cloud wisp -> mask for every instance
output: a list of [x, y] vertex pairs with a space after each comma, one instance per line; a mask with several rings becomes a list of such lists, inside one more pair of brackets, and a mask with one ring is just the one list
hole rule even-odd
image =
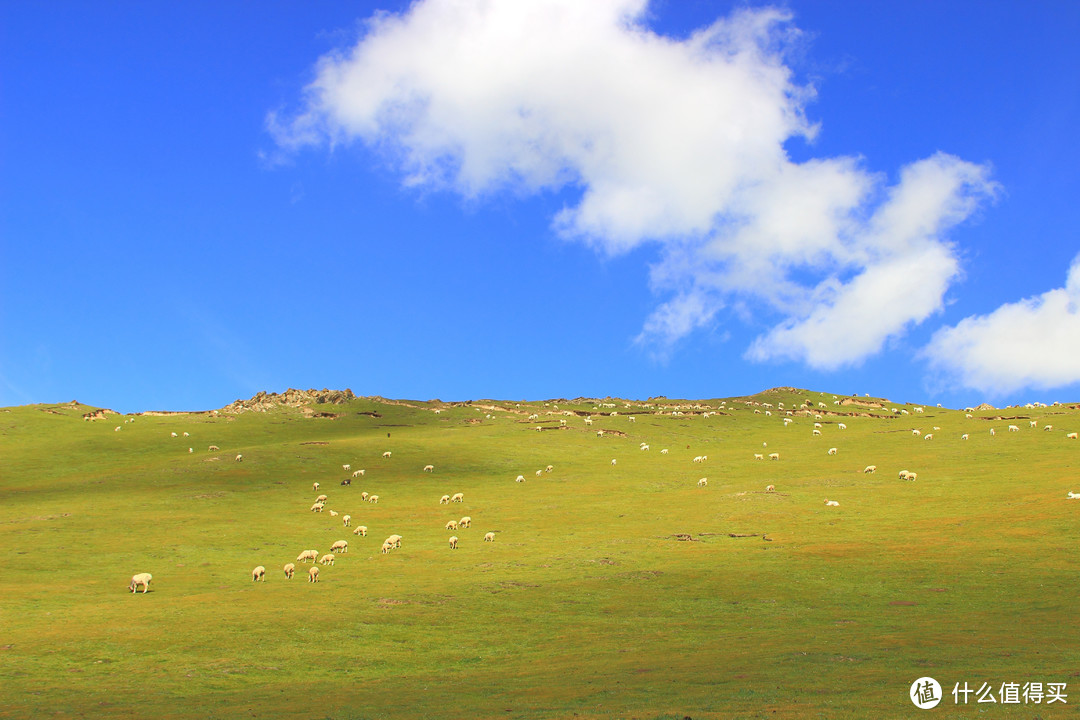
[[271, 114], [267, 124], [283, 149], [358, 141], [389, 155], [408, 185], [445, 189], [472, 199], [505, 190], [532, 192], [570, 190], [577, 200], [551, 219], [554, 231], [613, 255], [655, 242], [661, 258], [651, 271], [651, 290], [662, 300], [643, 324], [638, 343], [664, 349], [715, 319], [734, 300], [776, 325], [756, 339], [746, 353], [753, 360], [796, 360], [826, 370], [858, 363], [942, 308], [944, 294], [961, 270], [947, 233], [996, 192], [988, 168], [941, 153], [905, 165], [892, 185], [851, 156], [792, 162], [784, 145], [794, 139], [812, 140], [817, 130], [804, 114], [814, 89], [796, 82], [783, 53], [800, 37], [789, 12], [774, 8], [744, 9], [680, 39], [661, 36], [647, 28], [647, 0], [520, 0], [512, 3], [459, 0], [423, 0], [402, 14], [377, 14], [353, 48], [321, 58], [298, 112]]

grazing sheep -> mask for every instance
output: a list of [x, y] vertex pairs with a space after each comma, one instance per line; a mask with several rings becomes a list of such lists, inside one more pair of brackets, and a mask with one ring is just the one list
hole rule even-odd
[[398, 534], [397, 534], [393, 534], [387, 538], [387, 542], [389, 542], [395, 546], [393, 547], [400, 548], [401, 546], [401, 541], [404, 537]]
[[778, 460], [781, 458], [780, 457], [779, 453], [774, 452], [769, 454], [769, 459], [772, 460]]
[[324, 508], [324, 503], [320, 502], [316, 502], [311, 506], [310, 511], [313, 512], [322, 512]]
[[318, 491], [320, 487], [320, 485], [318, 482], [314, 482], [312, 487], [313, 491]]
[[[178, 437], [178, 434], [175, 432], [171, 432], [171, 437]], [[119, 429], [119, 428], [120, 427], [116, 428]]]
[[907, 480], [912, 481], [916, 481], [918, 476], [917, 473], [913, 472], [909, 472], [906, 478]]
[[366, 536], [368, 530], [367, 526], [360, 525], [353, 531], [355, 535]]
[[973, 417], [973, 415], [969, 413], [965, 414], [965, 416], [966, 419], [972, 419]]
[[349, 464], [343, 464], [342, 467], [344, 471], [350, 471], [351, 469], [351, 465]]
[[338, 511], [330, 510], [329, 513], [331, 517], [335, 517], [339, 515]]
[[193, 448], [191, 447], [189, 447], [188, 451], [189, 453], [193, 453]]
[[335, 560], [335, 554], [329, 553], [324, 555], [319, 559], [319, 563], [323, 565], [333, 565]]
[[708, 482], [707, 478], [702, 478], [698, 480], [698, 486], [701, 487], [707, 486]]
[[495, 538], [495, 533], [493, 532], [487, 532], [484, 537], [483, 540], [487, 542], [493, 542]]
[[827, 455], [836, 455], [838, 451], [839, 450], [835, 447], [829, 448]]
[[242, 454], [238, 454], [237, 456], [236, 454], [235, 461], [237, 462], [241, 462], [243, 458], [243, 456]]
[[774, 492], [775, 490], [775, 486], [771, 484], [770, 484], [766, 486], [765, 491], [766, 492]]
[[434, 469], [434, 465], [429, 464], [429, 465], [424, 466], [423, 471], [428, 472], [432, 472]]
[[367, 501], [369, 497], [369, 493], [365, 491], [361, 493], [361, 497], [362, 501]]
[[1080, 499], [1080, 493], [1074, 493], [1070, 491], [1069, 490], [1068, 495], [1067, 494], [1068, 499]]
[[990, 428], [989, 431], [989, 433], [992, 437], [996, 435], [996, 432], [994, 428]]
[[312, 562], [316, 562], [319, 556], [317, 550], [305, 550], [300, 553], [296, 559], [296, 562], [302, 563], [310, 559]]
[[392, 451], [387, 451], [382, 454], [383, 459], [384, 458], [390, 458], [392, 453], [390, 452]]
[[596, 432], [597, 437], [602, 437], [604, 433], [605, 432], [601, 429]]
[[352, 473], [352, 477], [364, 476], [365, 475], [365, 471], [364, 469], [361, 469], [357, 470]]
[[584, 424], [588, 426], [590, 426], [594, 423], [592, 419], [588, 417], [584, 419]]
[[284, 565], [284, 573], [289, 580], [293, 577], [295, 571], [295, 567], [294, 563], [288, 563]]
[[379, 501], [379, 495], [375, 494], [369, 496], [367, 499], [367, 502], [374, 504], [377, 504]]
[[819, 422], [815, 422], [813, 425], [813, 427], [818, 429], [822, 428], [822, 424]]
[[313, 565], [309, 570], [309, 582], [315, 583], [319, 581], [318, 577], [319, 575], [319, 568]]
[[143, 586], [143, 595], [148, 591], [149, 584], [152, 579], [152, 575], [149, 573], [140, 573], [133, 576], [129, 585], [129, 590], [134, 594], [139, 586]]
[[265, 581], [265, 567], [261, 565], [254, 568], [252, 572], [252, 581]]
[[471, 525], [471, 516], [466, 516], [461, 518], [459, 522], [459, 528], [469, 528]]
[[901, 470], [898, 474], [898, 478], [901, 479], [907, 479], [909, 472], [906, 470]]
[[869, 465], [864, 468], [863, 473], [866, 474], [871, 474], [876, 472], [876, 465]]
[[210, 445], [208, 449], [208, 451], [219, 451], [220, 449], [218, 446], [214, 445]]
[[187, 432], [183, 432], [183, 436], [185, 437], [189, 437], [189, 433]]
[[692, 462], [697, 463], [702, 463], [703, 461], [703, 456], [697, 456], [692, 459]]
[[1067, 439], [1078, 439], [1078, 433], [1076, 432], [1071, 432], [1073, 433], [1068, 433], [1066, 436]]
[[549, 473], [553, 471], [553, 465], [548, 464], [550, 465], [546, 466], [545, 471]]
[[640, 446], [640, 450], [645, 451], [646, 451], [650, 450], [650, 446], [647, 444], [645, 444], [644, 443]]
[[538, 470], [534, 472], [536, 477], [541, 477], [542, 473], [542, 470]]
[[661, 454], [668, 454], [669, 452], [670, 451], [666, 448], [665, 448], [660, 451]]
[[836, 501], [831, 501], [827, 499], [825, 501], [825, 505], [828, 506], [839, 506], [839, 503]]
[[837, 424], [837, 428], [841, 430], [845, 430], [847, 429], [847, 425], [846, 424], [841, 422]]
[[458, 521], [451, 520], [446, 523], [445, 528], [447, 530], [458, 530]]
[[913, 430], [911, 432], [913, 436], [920, 436], [921, 434], [921, 430], [916, 428], [917, 429], [911, 429]]
[[351, 486], [351, 478], [344, 478], [340, 483], [341, 486]]
[[321, 494], [316, 498], [316, 502], [320, 502], [325, 503], [328, 499], [327, 495], [323, 494]]
[[764, 460], [764, 455], [759, 453], [755, 453], [754, 455], [754, 459], [757, 460]]
[[1053, 429], [1053, 425], [1045, 425], [1043, 429], [1045, 430], [1043, 431], [1052, 431]]
[[1031, 420], [1029, 424], [1031, 428], [1036, 428], [1037, 426], [1037, 420]]
[[344, 540], [340, 540], [335, 542], [334, 542], [330, 548], [331, 552], [339, 552], [343, 554], [348, 553], [348, 542]]
[[932, 440], [934, 437], [933, 433], [928, 433], [922, 438], [925, 440]]
[[613, 466], [615, 466], [617, 462], [616, 459], [613, 458], [610, 464]]
[[384, 542], [381, 547], [381, 553], [387, 554], [394, 548], [393, 544], [388, 542]]
[[962, 434], [961, 439], [962, 440], [968, 440], [969, 438], [969, 434], [965, 433], [966, 434]]
[[1008, 427], [1008, 431], [1011, 432], [1019, 432], [1019, 427], [1015, 425], [1009, 425]]
[[450, 502], [463, 502], [463, 493], [459, 492], [451, 496]]
[[822, 434], [821, 430], [817, 429], [815, 429], [811, 432], [813, 436], [821, 436]]
[[343, 519], [343, 525], [348, 528], [351, 524], [351, 516], [347, 514], [343, 516], [342, 521]]
[[449, 545], [451, 549], [456, 549], [458, 544], [458, 540], [459, 540], [457, 536], [451, 536], [449, 539]]

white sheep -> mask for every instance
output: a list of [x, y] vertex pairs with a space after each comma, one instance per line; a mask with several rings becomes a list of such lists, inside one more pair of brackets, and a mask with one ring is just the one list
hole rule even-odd
[[1078, 433], [1076, 432], [1072, 432], [1067, 434], [1066, 433], [1066, 438], [1069, 439], [1078, 439]]
[[553, 465], [548, 464], [550, 465], [546, 466], [545, 471], [549, 473], [553, 471]]
[[617, 464], [617, 460], [613, 458], [611, 461], [610, 465], [614, 466]]
[[237, 454], [235, 458], [236, 463], [237, 462], [241, 462], [243, 458], [243, 455], [241, 454]]
[[316, 503], [317, 502], [325, 503], [328, 500], [328, 496], [324, 494], [320, 494], [316, 499]]
[[536, 470], [535, 472], [535, 476], [537, 477], [541, 477], [542, 473], [542, 470]]
[[423, 471], [426, 472], [433, 472], [434, 468], [434, 465], [429, 464], [425, 466], [424, 465]]
[[451, 536], [449, 539], [449, 545], [451, 549], [456, 549], [458, 544], [458, 540], [459, 540], [457, 536]]
[[1031, 420], [1029, 423], [1030, 427], [1032, 428], [1036, 428], [1037, 426], [1037, 420]]
[[913, 436], [919, 436], [922, 434], [920, 429], [916, 428], [911, 430], [911, 432]]
[[353, 531], [355, 535], [366, 536], [368, 530], [367, 526], [362, 525], [357, 527]]
[[295, 570], [295, 563], [288, 563], [284, 565], [284, 573], [289, 580], [293, 577]]
[[590, 418], [586, 417], [584, 420], [584, 424], [587, 426], [591, 426], [593, 424], [593, 420]]
[[382, 454], [383, 459], [384, 458], [390, 458], [392, 453], [390, 452], [392, 451], [387, 451]]
[[877, 468], [876, 465], [869, 465], [864, 468], [863, 473], [866, 474], [870, 474], [875, 473]]
[[774, 492], [776, 487], [772, 484], [766, 485], [765, 492]]
[[342, 468], [344, 471], [350, 471], [351, 469], [351, 465], [349, 464], [344, 464], [343, 463]]
[[1080, 499], [1080, 493], [1074, 493], [1070, 491], [1069, 490], [1068, 495], [1067, 494], [1068, 499]]
[[369, 497], [369, 493], [365, 491], [361, 493], [361, 497], [362, 501], [367, 501]]
[[463, 493], [459, 492], [453, 495], [450, 500], [452, 502], [463, 502]]
[[365, 471], [364, 469], [361, 469], [357, 470], [352, 473], [352, 477], [364, 476], [365, 475]]
[[317, 561], [319, 556], [317, 550], [305, 550], [300, 553], [296, 559], [296, 562], [302, 563], [308, 560], [315, 562]]
[[369, 496], [367, 499], [367, 502], [374, 504], [377, 504], [379, 501], [379, 495], [375, 494]]
[[466, 516], [461, 518], [459, 522], [459, 528], [469, 528], [471, 525], [471, 516]]
[[189, 437], [189, 433], [187, 432], [183, 432], [183, 436], [185, 437]]
[[192, 453], [193, 453], [193, 449], [194, 448], [190, 447], [188, 449], [189, 454]]
[[628, 416], [628, 421], [631, 422], [636, 423], [636, 419], [635, 416]]
[[342, 518], [344, 527], [349, 527], [351, 524], [351, 515], [346, 514]]
[[348, 542], [345, 540], [338, 540], [332, 544], [331, 549], [330, 547], [331, 552], [339, 552], [343, 554], [348, 553]]
[[446, 494], [445, 494], [439, 499], [439, 504], [449, 504], [450, 500], [450, 495]]
[[966, 433], [961, 435], [961, 440], [968, 440], [969, 438], [969, 434]]
[[934, 437], [933, 433], [928, 433], [922, 438], [925, 440], [932, 440]]
[[313, 583], [318, 582], [319, 571], [318, 567], [313, 565], [309, 570], [309, 582]]
[[446, 523], [445, 528], [447, 530], [458, 530], [458, 521], [451, 520]]
[[660, 451], [660, 454], [668, 454], [669, 452], [670, 451], [666, 448], [665, 448]]
[[484, 535], [484, 536], [483, 540], [487, 542], [493, 542], [495, 538], [495, 533], [493, 532], [489, 532]]
[[602, 430], [598, 430], [596, 434], [597, 437], [602, 437], [604, 433], [605, 432], [601, 429]]
[[847, 429], [847, 425], [846, 424], [841, 422], [837, 424], [837, 428], [841, 430], [845, 430]]
[[335, 517], [339, 515], [338, 511], [330, 510], [329, 513], [331, 517]]
[[210, 445], [208, 449], [208, 451], [219, 451], [220, 449], [218, 446], [214, 445]]
[[1011, 432], [1019, 432], [1019, 427], [1015, 425], [1009, 425], [1008, 427], [1008, 431]]
[[149, 573], [134, 574], [129, 585], [129, 589], [134, 594], [139, 586], [143, 586], [143, 594], [148, 593], [149, 584], [152, 579], [152, 575]]
[[813, 436], [821, 436], [822, 434], [821, 430], [815, 428], [812, 432]]
[[757, 460], [764, 460], [764, 454], [759, 453], [755, 453], [754, 455], [754, 459]]
[[989, 433], [992, 437], [996, 435], [996, 432], [994, 428], [990, 428], [989, 431]]
[[252, 572], [252, 581], [265, 581], [265, 567], [261, 565], [255, 567]]
[[403, 538], [403, 536], [396, 534], [392, 534], [387, 538], [387, 542], [391, 543], [394, 547], [399, 548], [401, 547], [401, 541]]
[[813, 427], [818, 429], [822, 428], [822, 424], [819, 422], [815, 422], [813, 425]]
[[[175, 432], [171, 432], [171, 437], [178, 437], [178, 434]], [[119, 428], [120, 427], [116, 428], [119, 429]]]
[[780, 454], [776, 452], [769, 454], [769, 459], [772, 460], [779, 460], [780, 458]]
[[388, 542], [384, 542], [381, 547], [381, 553], [387, 554], [393, 549], [394, 545]]
[[335, 554], [329, 553], [324, 555], [319, 559], [319, 563], [323, 565], [333, 565], [335, 560]]
[[828, 506], [839, 506], [839, 504], [837, 501], [833, 501], [826, 499], [825, 501], [825, 505]]
[[645, 451], [649, 451], [651, 447], [647, 444], [643, 444], [640, 446], [640, 450]]
[[708, 485], [708, 481], [707, 478], [700, 478], [697, 483], [699, 487], [703, 487]]
[[324, 508], [324, 503], [320, 502], [316, 502], [311, 506], [310, 511], [313, 512], [322, 512]]
[[837, 455], [838, 450], [836, 447], [829, 448], [827, 455]]
[[1053, 425], [1045, 425], [1043, 429], [1045, 430], [1043, 431], [1052, 431], [1053, 429]]

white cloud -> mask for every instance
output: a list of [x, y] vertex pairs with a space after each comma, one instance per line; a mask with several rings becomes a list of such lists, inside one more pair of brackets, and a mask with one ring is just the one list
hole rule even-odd
[[957, 379], [965, 386], [992, 395], [1004, 395], [1024, 388], [1045, 389], [1080, 382], [1080, 255], [1069, 268], [1065, 287], [1054, 289], [1035, 297], [1003, 305], [988, 315], [970, 316], [954, 326], [938, 330], [922, 353], [935, 368]]
[[[400, 165], [407, 184], [438, 187], [473, 198], [505, 189], [532, 192], [573, 187], [579, 199], [552, 219], [555, 231], [616, 254], [649, 242], [660, 245], [661, 261], [652, 268], [652, 291], [669, 297], [645, 320], [639, 342], [669, 346], [709, 322], [731, 299], [784, 319], [749, 349], [753, 359], [789, 358], [827, 369], [860, 361], [940, 308], [945, 291], [959, 272], [955, 253], [943, 235], [975, 210], [980, 199], [994, 191], [987, 169], [941, 153], [906, 166], [892, 188], [850, 156], [792, 163], [783, 146], [790, 138], [813, 138], [816, 129], [803, 114], [814, 90], [796, 84], [782, 52], [799, 37], [787, 11], [774, 8], [740, 10], [681, 40], [657, 35], [645, 26], [646, 0], [423, 0], [401, 15], [378, 14], [353, 49], [321, 58], [301, 111], [290, 117], [270, 115], [269, 126], [283, 148], [358, 140], [389, 153]], [[905, 274], [918, 267], [922, 279], [909, 281]]]

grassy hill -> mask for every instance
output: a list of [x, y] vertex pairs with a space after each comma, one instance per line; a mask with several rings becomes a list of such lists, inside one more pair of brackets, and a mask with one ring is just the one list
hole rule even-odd
[[[219, 412], [83, 418], [96, 409], [72, 403], [0, 409], [0, 717], [338, 718], [882, 718], [914, 716], [908, 688], [918, 676], [934, 676], [945, 688], [940, 717], [1070, 718], [1080, 700], [1080, 633], [1076, 624], [1080, 500], [1065, 499], [1080, 488], [1077, 405], [959, 412], [786, 388], [744, 398], [696, 401], [400, 402], [337, 395], [321, 404], [312, 395], [283, 406], [267, 398]], [[997, 687], [1003, 682], [1069, 682], [1069, 704], [955, 705], [951, 692], [956, 682]], [[324, 553], [343, 538], [350, 547], [311, 584], [304, 564], [290, 581], [281, 568], [308, 548]], [[328, 513], [312, 513], [315, 481], [332, 509], [371, 529], [361, 538]], [[149, 594], [127, 592], [133, 573], [153, 573]], [[401, 548], [382, 555], [381, 541], [394, 532], [404, 537]], [[447, 532], [445, 524], [468, 514], [473, 527]], [[343, 464], [367, 471], [345, 488]], [[439, 505], [442, 494], [464, 493], [463, 504]], [[254, 566], [267, 566], [266, 581], [252, 583]], [[897, 480], [903, 469], [919, 473], [916, 482]], [[361, 501], [363, 491], [380, 495], [376, 505]]]

